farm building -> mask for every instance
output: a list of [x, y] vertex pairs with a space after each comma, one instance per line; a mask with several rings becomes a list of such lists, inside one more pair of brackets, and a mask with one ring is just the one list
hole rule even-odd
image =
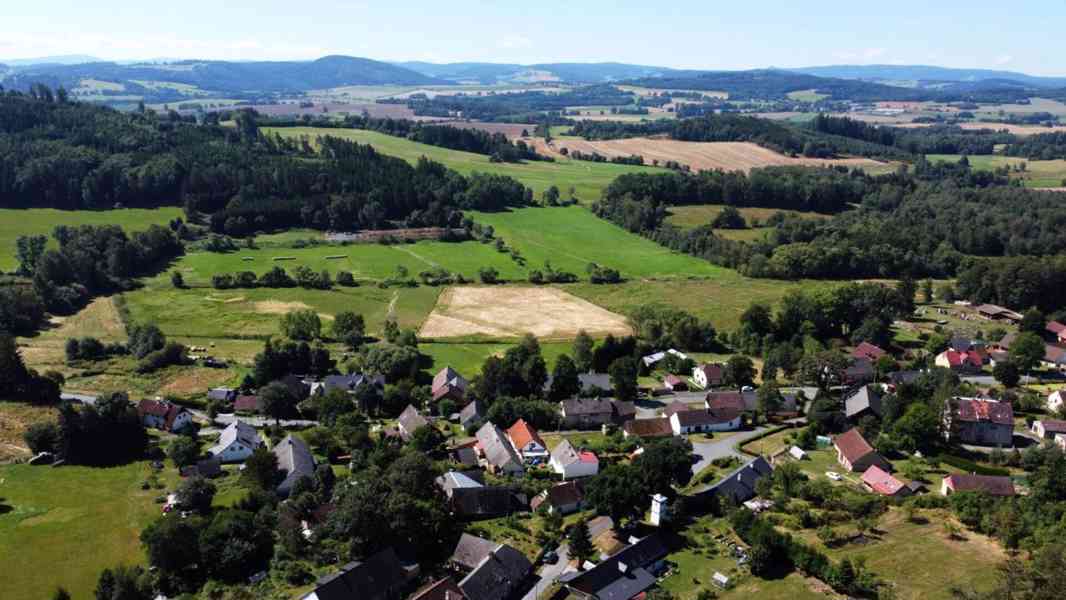
[[1045, 440], [1053, 440], [1057, 434], [1066, 434], [1066, 421], [1054, 420], [1039, 420], [1034, 422], [1031, 429], [1034, 434]]
[[531, 502], [530, 506], [533, 511], [538, 511], [543, 505], [549, 513], [559, 512], [562, 516], [583, 510], [585, 501], [585, 482], [577, 480], [554, 485], [535, 497]]
[[138, 402], [137, 411], [145, 427], [171, 432], [181, 431], [192, 423], [192, 414], [184, 408], [173, 403], [161, 400], [151, 400], [145, 399]]
[[525, 495], [517, 492], [513, 488], [502, 486], [479, 486], [475, 487], [461, 487], [452, 489], [452, 495], [449, 500], [449, 506], [456, 517], [468, 520], [490, 519], [506, 516], [527, 510], [528, 501]]
[[953, 403], [956, 407], [946, 406], [944, 417], [945, 437], [952, 441], [958, 441], [964, 443], [1011, 447], [1013, 443], [1013, 410], [1010, 403], [978, 398], [956, 398]]
[[876, 465], [871, 465], [863, 474], [861, 478], [864, 487], [868, 490], [884, 496], [896, 497], [909, 495], [910, 489], [897, 479], [887, 472]]
[[875, 465], [886, 471], [891, 471], [891, 465], [873, 449], [856, 428], [852, 428], [846, 432], [835, 437], [833, 444], [838, 453], [837, 460], [846, 470], [853, 472], [864, 472], [870, 467]]
[[284, 476], [283, 480], [278, 484], [276, 491], [279, 497], [286, 498], [297, 481], [304, 477], [313, 477], [316, 465], [311, 451], [303, 440], [290, 434], [273, 448], [273, 452], [276, 456], [279, 470]]
[[765, 458], [757, 457], [734, 471], [716, 483], [704, 487], [694, 492], [694, 496], [700, 501], [706, 502], [714, 498], [720, 499], [726, 496], [737, 505], [756, 497], [756, 485], [759, 480], [772, 474], [773, 468]]
[[410, 578], [409, 572], [400, 561], [393, 549], [389, 548], [368, 557], [365, 561], [348, 563], [342, 567], [340, 572], [320, 578], [314, 590], [303, 596], [300, 600], [335, 600], [341, 598], [358, 598], [368, 600], [391, 600], [400, 597]]
[[434, 376], [431, 388], [432, 397], [434, 402], [438, 402], [446, 399], [450, 399], [457, 403], [463, 403], [468, 383], [468, 381], [450, 367], [445, 367]]
[[408, 405], [405, 409], [399, 416], [397, 420], [397, 427], [401, 436], [405, 441], [409, 441], [417, 430], [423, 427], [429, 426], [429, 422], [425, 419], [413, 405]]
[[654, 438], [673, 437], [673, 431], [670, 418], [662, 418], [640, 419], [634, 419], [627, 421], [623, 424], [623, 433], [625, 438], [633, 437], [650, 438]]
[[981, 353], [975, 350], [971, 350], [962, 352], [952, 349], [948, 349], [936, 356], [934, 362], [936, 366], [948, 369], [958, 373], [967, 374], [975, 374], [981, 372], [984, 362], [984, 358]]
[[978, 315], [988, 320], [1001, 321], [1007, 321], [1016, 323], [1021, 321], [1023, 316], [1018, 313], [997, 305], [989, 304], [983, 304], [976, 307]]
[[456, 489], [478, 488], [483, 486], [483, 482], [480, 475], [481, 471], [449, 471], [442, 475], [436, 478], [435, 482], [439, 488], [443, 491], [446, 497], [451, 499]]
[[941, 495], [947, 496], [953, 493], [966, 491], [979, 492], [995, 496], [1011, 496], [1015, 495], [1014, 485], [1010, 477], [1000, 476], [991, 476], [971, 474], [953, 474], [947, 476], [942, 480]]
[[856, 420], [866, 415], [881, 416], [881, 390], [879, 386], [867, 384], [850, 393], [845, 399], [845, 413], [848, 419]]
[[741, 422], [741, 413], [733, 409], [721, 409], [715, 410], [701, 409], [678, 411], [669, 417], [672, 431], [674, 435], [681, 435], [714, 431], [732, 431], [740, 428]]
[[562, 476], [564, 480], [576, 478], [593, 476], [598, 473], [599, 461], [595, 454], [589, 451], [575, 449], [569, 440], [564, 439], [552, 451], [549, 463], [553, 470]]
[[665, 351], [658, 352], [642, 357], [642, 361], [645, 366], [650, 368], [665, 358], [669, 354], [673, 355], [680, 359], [684, 360], [688, 358], [686, 354], [674, 349], [669, 349]]
[[241, 462], [250, 457], [255, 450], [263, 443], [255, 428], [250, 425], [239, 420], [235, 420], [231, 423], [221, 432], [218, 442], [207, 451], [223, 463]]
[[663, 569], [663, 562], [669, 551], [664, 538], [659, 534], [653, 534], [628, 546], [616, 554], [596, 564], [593, 568], [566, 576], [561, 580], [572, 597], [582, 600], [625, 599], [635, 598], [656, 584], [656, 574]]
[[700, 387], [705, 388], [720, 386], [724, 384], [724, 365], [717, 363], [705, 363], [694, 368], [693, 373], [693, 379]]
[[632, 417], [635, 411], [633, 403], [622, 402], [603, 398], [576, 398], [560, 401], [560, 415], [562, 419], [562, 428], [567, 429], [581, 429], [598, 428], [604, 425], [614, 423], [619, 424]]
[[499, 427], [488, 421], [476, 432], [477, 442], [477, 450], [479, 454], [488, 464], [488, 468], [495, 473], [504, 473], [520, 475], [524, 474], [525, 469], [521, 458], [515, 450], [506, 434]]
[[858, 359], [864, 359], [874, 363], [883, 356], [887, 355], [886, 351], [877, 346], [864, 341], [859, 344], [851, 353], [851, 357]]

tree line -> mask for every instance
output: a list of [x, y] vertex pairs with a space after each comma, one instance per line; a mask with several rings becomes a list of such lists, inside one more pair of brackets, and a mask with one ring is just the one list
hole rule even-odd
[[977, 130], [966, 129], [953, 125], [939, 125], [928, 127], [904, 128], [879, 125], [845, 117], [835, 117], [820, 113], [810, 122], [810, 128], [818, 132], [894, 147], [913, 155], [926, 154], [994, 155], [997, 145], [1018, 143], [1019, 137], [1005, 131], [996, 131], [990, 128]]

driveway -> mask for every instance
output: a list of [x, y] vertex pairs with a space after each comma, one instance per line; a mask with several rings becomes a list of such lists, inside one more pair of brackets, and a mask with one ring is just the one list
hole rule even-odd
[[530, 588], [527, 593], [523, 596], [522, 600], [537, 600], [539, 594], [547, 589], [561, 576], [566, 572], [575, 569], [570, 568], [568, 564], [569, 558], [567, 545], [564, 543], [557, 548], [556, 552], [559, 558], [554, 564], [545, 564], [536, 576], [536, 581], [532, 583]]
[[714, 440], [706, 442], [693, 442], [693, 452], [700, 459], [692, 465], [692, 472], [694, 476], [711, 464], [714, 459], [731, 456], [735, 456], [745, 460], [747, 456], [734, 449], [736, 447], [767, 430], [763, 425], [750, 431], [745, 431], [721, 440]]
[[[213, 421], [223, 428], [238, 419], [254, 427], [260, 428], [273, 425], [275, 420], [269, 417], [253, 416], [238, 416], [232, 413], [218, 413]], [[281, 420], [280, 425], [284, 428], [303, 428], [316, 426], [318, 423], [312, 420]], [[189, 410], [195, 416], [211, 422], [206, 413], [198, 410]]]

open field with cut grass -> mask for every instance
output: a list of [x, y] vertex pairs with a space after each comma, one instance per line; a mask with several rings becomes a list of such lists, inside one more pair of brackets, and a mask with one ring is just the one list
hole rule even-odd
[[754, 168], [773, 166], [817, 166], [840, 165], [851, 167], [860, 167], [872, 173], [891, 172], [895, 165], [864, 158], [819, 159], [788, 156], [749, 142], [692, 142], [658, 138], [631, 138], [612, 140], [592, 141], [576, 138], [555, 139], [548, 145], [541, 137], [526, 141], [532, 144], [539, 153], [560, 159], [562, 149], [589, 154], [599, 154], [608, 158], [638, 155], [643, 156], [646, 164], [664, 163], [674, 161], [689, 166], [694, 170], [749, 171]]
[[645, 304], [660, 304], [674, 307], [711, 321], [718, 330], [732, 330], [738, 326], [740, 316], [754, 301], [775, 305], [788, 291], [802, 289], [808, 291], [832, 287], [835, 283], [810, 281], [797, 282], [763, 279], [750, 279], [729, 270], [724, 270], [721, 276], [711, 279], [697, 280], [647, 281], [632, 281], [617, 285], [603, 286], [584, 283], [567, 286], [567, 291], [614, 312], [627, 315], [634, 309]]
[[[145, 558], [139, 540], [140, 531], [159, 514], [160, 509], [153, 499], [164, 492], [159, 489], [142, 490], [141, 485], [150, 472], [146, 461], [112, 468], [94, 468], [71, 466], [56, 468], [15, 465], [0, 467], [0, 554], [3, 558], [3, 574], [0, 578], [0, 598], [7, 600], [38, 600], [51, 594], [57, 586], [63, 586], [78, 600], [91, 598], [100, 572], [105, 568], [123, 564], [144, 564]], [[161, 482], [172, 484], [177, 472], [170, 468], [164, 471]]]
[[[419, 344], [419, 351], [431, 357], [432, 363], [427, 372], [434, 373], [449, 365], [458, 372], [469, 378], [479, 373], [484, 362], [490, 356], [501, 356], [515, 343], [505, 342], [456, 341], [451, 340], [444, 342], [428, 342]], [[563, 354], [572, 355], [572, 342], [562, 342], [540, 341], [541, 350], [549, 371], [553, 368], [558, 357]]]
[[[690, 229], [711, 223], [717, 215], [725, 209], [725, 205], [692, 205], [692, 206], [670, 207], [665, 222], [683, 229]], [[750, 227], [755, 219], [761, 222], [780, 212], [792, 216], [797, 216], [801, 218], [828, 218], [832, 215], [815, 212], [806, 212], [795, 210], [789, 210], [768, 208], [736, 207]], [[715, 233], [725, 232], [730, 230], [722, 229], [716, 229]]]
[[[31, 457], [31, 452], [24, 440], [23, 435], [31, 425], [55, 420], [57, 413], [54, 407], [28, 405], [20, 402], [10, 402], [0, 401], [0, 465], [18, 459], [25, 459]], [[0, 485], [0, 506], [3, 506], [3, 499], [2, 485]], [[2, 519], [2, 509], [0, 509], [0, 519]]]
[[326, 134], [372, 145], [381, 153], [399, 157], [413, 163], [423, 156], [441, 163], [463, 174], [475, 172], [488, 172], [511, 176], [531, 188], [538, 195], [552, 185], [557, 186], [566, 198], [570, 185], [575, 188], [576, 197], [583, 202], [588, 203], [599, 199], [602, 190], [619, 175], [628, 172], [667, 172], [663, 169], [589, 162], [564, 159], [553, 162], [531, 161], [519, 164], [511, 163], [491, 163], [488, 156], [427, 145], [372, 131], [347, 129], [300, 128], [263, 128], [264, 133], [277, 133], [285, 137], [308, 137], [313, 140]]
[[572, 339], [582, 329], [594, 336], [624, 336], [632, 333], [623, 316], [612, 313], [554, 287], [450, 287], [442, 292], [433, 311], [425, 321], [418, 337], [432, 339], [480, 335], [496, 338], [520, 337], [529, 332], [538, 338], [557, 339]]
[[518, 248], [530, 269], [541, 269], [546, 261], [550, 261], [553, 267], [575, 273], [584, 279], [586, 266], [592, 262], [617, 269], [627, 278], [642, 278], [721, 277], [731, 272], [701, 259], [672, 251], [649, 240], [640, 237], [597, 217], [584, 208], [573, 206], [562, 208], [527, 208], [495, 213], [469, 213], [476, 222], [493, 226], [496, 236], [504, 239], [509, 247]]
[[827, 94], [822, 94], [813, 89], [805, 90], [790, 92], [787, 95], [790, 99], [802, 102], [817, 102], [826, 98], [831, 97]]
[[183, 216], [183, 211], [175, 206], [156, 209], [127, 209], [100, 211], [70, 211], [51, 209], [14, 209], [0, 208], [0, 270], [9, 271], [16, 268], [15, 247], [17, 237], [27, 235], [45, 235], [49, 237], [50, 246], [55, 243], [51, 238], [52, 232], [57, 225], [97, 225], [112, 224], [121, 226], [127, 231], [136, 231], [145, 229], [152, 224], [166, 225], [170, 220]]
[[[1041, 160], [1033, 161], [1019, 157], [983, 155], [967, 157], [973, 169], [978, 170], [991, 170], [1005, 166], [1013, 168], [1025, 164], [1025, 170], [1021, 172], [1012, 171], [1010, 176], [1014, 179], [1020, 179], [1026, 187], [1035, 188], [1056, 188], [1063, 187], [1066, 180], [1066, 160]], [[930, 162], [942, 161], [957, 162], [961, 159], [961, 155], [939, 155], [933, 154], [926, 157]]]

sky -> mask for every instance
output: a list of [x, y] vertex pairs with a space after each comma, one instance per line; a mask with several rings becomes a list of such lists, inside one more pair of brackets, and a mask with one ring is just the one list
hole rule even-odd
[[306, 60], [337, 53], [393, 61], [541, 63], [609, 61], [694, 69], [735, 69], [843, 64], [922, 64], [955, 67], [1008, 69], [1039, 75], [1066, 75], [1066, 3], [1056, 0], [1016, 0], [1012, 2], [977, 0], [864, 2], [816, 1], [615, 0], [450, 1], [234, 0], [181, 0], [167, 3], [120, 0], [5, 0], [0, 23], [0, 60], [75, 54], [83, 54], [110, 60], [185, 58], [236, 60]]

